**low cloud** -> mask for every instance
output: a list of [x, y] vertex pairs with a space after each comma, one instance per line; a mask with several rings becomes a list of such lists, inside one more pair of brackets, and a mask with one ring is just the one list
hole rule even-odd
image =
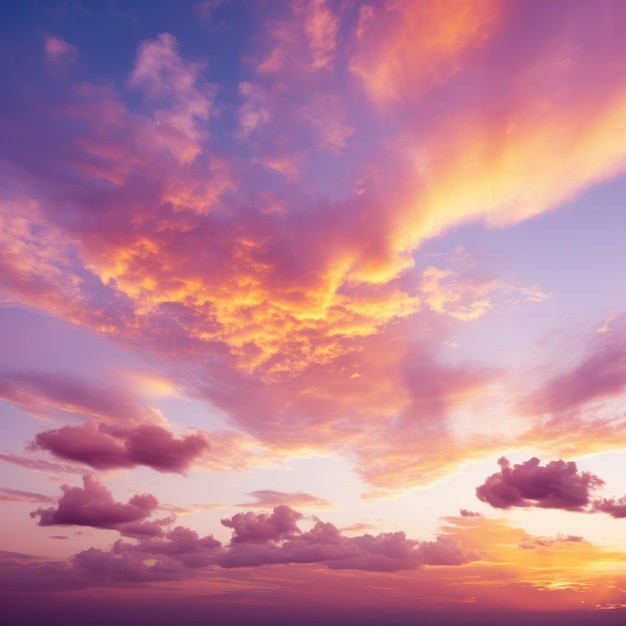
[[157, 425], [141, 424], [132, 428], [113, 427], [93, 422], [88, 422], [80, 426], [66, 426], [59, 429], [42, 432], [36, 436], [34, 447], [51, 452], [61, 458], [84, 463], [98, 469], [130, 468], [139, 465], [144, 465], [161, 472], [184, 473], [196, 459], [203, 455], [209, 448], [208, 436], [198, 432], [176, 439], [170, 431]]
[[465, 548], [453, 538], [441, 535], [433, 541], [420, 541], [408, 538], [403, 531], [347, 537], [331, 523], [318, 520], [310, 530], [302, 532], [297, 523], [304, 518], [301, 513], [285, 505], [276, 506], [270, 514], [247, 511], [222, 520], [223, 525], [234, 530], [230, 542], [224, 545], [211, 535], [201, 537], [196, 531], [180, 526], [173, 527], [175, 516], [157, 520], [146, 520], [158, 507], [157, 499], [147, 494], [136, 495], [126, 504], [116, 502], [109, 491], [92, 475], [85, 475], [83, 488], [62, 486], [63, 494], [57, 508], [39, 509], [30, 515], [39, 518], [39, 526], [75, 524], [116, 530], [132, 540], [118, 539], [109, 551], [91, 548], [73, 557], [73, 572], [90, 580], [112, 583], [183, 579], [195, 576], [195, 570], [215, 565], [227, 569], [277, 564], [322, 564], [331, 569], [351, 569], [386, 572], [416, 569], [423, 566], [458, 566], [480, 558], [476, 551]]
[[578, 472], [576, 463], [559, 460], [550, 462], [542, 467], [539, 459], [534, 457], [520, 464], [515, 464], [512, 468], [507, 458], [503, 457], [498, 460], [500, 471], [488, 477], [484, 483], [475, 490], [478, 498], [496, 508], [507, 509], [514, 507], [533, 507], [579, 511], [584, 511], [589, 504], [591, 493], [605, 483], [599, 477], [589, 472]]
[[[466, 551], [454, 541], [445, 537], [439, 537], [434, 541], [421, 542], [407, 538], [404, 532], [382, 533], [377, 535], [365, 534], [354, 537], [346, 537], [333, 524], [318, 520], [310, 531], [301, 532], [295, 523], [302, 515], [286, 506], [275, 507], [272, 515], [238, 514], [229, 520], [221, 520], [224, 525], [235, 528], [235, 533], [228, 549], [219, 557], [218, 564], [227, 568], [283, 563], [324, 563], [329, 569], [354, 569], [374, 571], [395, 571], [412, 569], [425, 565], [461, 565], [478, 557], [470, 551]], [[242, 536], [242, 527], [248, 531], [248, 535]], [[256, 532], [249, 532], [249, 528], [260, 529]], [[279, 519], [281, 523], [280, 529], [277, 528]], [[259, 538], [263, 532], [265, 539]]]
[[285, 505], [275, 507], [272, 514], [257, 514], [250, 512], [236, 514], [232, 518], [222, 519], [221, 524], [234, 530], [232, 543], [260, 542], [273, 541], [289, 537], [298, 532], [297, 522], [303, 515]]
[[71, 487], [65, 484], [61, 488], [63, 494], [58, 503], [57, 507], [40, 508], [30, 514], [32, 518], [39, 518], [38, 526], [71, 525], [88, 526], [96, 528], [113, 529], [123, 532], [126, 526], [142, 522], [152, 514], [158, 507], [158, 500], [152, 494], [139, 494], [134, 496], [125, 504], [115, 501], [110, 490], [100, 483], [94, 474], [85, 474], [83, 478], [83, 487]]

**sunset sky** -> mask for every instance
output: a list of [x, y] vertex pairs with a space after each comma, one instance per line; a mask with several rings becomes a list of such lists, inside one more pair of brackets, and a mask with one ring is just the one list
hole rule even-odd
[[6, 0], [0, 9], [0, 603], [11, 624], [329, 624], [624, 624], [626, 611], [626, 3], [621, 0], [193, 0], [184, 1]]

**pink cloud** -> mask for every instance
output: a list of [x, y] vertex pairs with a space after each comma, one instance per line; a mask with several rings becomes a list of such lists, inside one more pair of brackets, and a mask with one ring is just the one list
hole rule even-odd
[[65, 484], [61, 487], [63, 494], [56, 508], [52, 507], [46, 509], [40, 508], [30, 514], [32, 518], [39, 517], [38, 526], [64, 525], [76, 525], [121, 530], [128, 524], [143, 521], [153, 513], [158, 507], [158, 501], [153, 495], [147, 494], [135, 495], [125, 504], [115, 501], [111, 492], [98, 480], [94, 474], [85, 474], [83, 478], [83, 487], [71, 487]]
[[58, 76], [62, 74], [78, 59], [79, 53], [77, 48], [73, 45], [48, 33], [44, 39], [44, 48], [50, 73], [54, 76]]
[[340, 20], [335, 13], [336, 7], [325, 0], [303, 0], [294, 4], [288, 12], [279, 19], [269, 23], [267, 27], [271, 44], [271, 48], [257, 65], [255, 70], [260, 74], [280, 74], [284, 72], [293, 73], [297, 71], [312, 73], [326, 68], [332, 64], [336, 49], [336, 41]]
[[40, 372], [1, 372], [0, 377], [0, 397], [22, 407], [35, 416], [41, 418], [57, 417], [64, 413], [75, 414], [86, 417], [95, 417], [110, 423], [124, 422], [133, 424], [150, 423], [163, 424], [163, 419], [159, 412], [143, 405], [130, 393], [112, 388], [101, 387], [79, 378], [57, 374], [51, 374]]
[[546, 382], [544, 386], [529, 396], [526, 402], [527, 407], [538, 413], [549, 413], [553, 415], [563, 415], [583, 407], [589, 403], [609, 398], [622, 393], [626, 387], [626, 318], [623, 315], [614, 317], [602, 333], [596, 333], [589, 339], [585, 351], [577, 364]]
[[178, 53], [176, 40], [172, 35], [166, 33], [158, 35], [157, 39], [145, 41], [139, 48], [135, 66], [128, 80], [130, 87], [142, 90], [148, 98], [160, 103], [154, 114], [156, 137], [181, 163], [190, 163], [202, 150], [200, 144], [201, 130], [197, 122], [206, 121], [214, 112], [213, 102], [215, 95], [215, 87], [208, 84], [199, 87], [199, 73], [202, 68], [200, 64], [184, 61]]
[[376, 571], [394, 571], [417, 568], [426, 565], [461, 565], [477, 558], [474, 554], [465, 550], [453, 540], [442, 537], [433, 542], [423, 542], [407, 539], [404, 532], [384, 533], [375, 536], [367, 534], [354, 537], [346, 537], [332, 524], [318, 520], [312, 530], [302, 533], [295, 531], [277, 541], [276, 535], [265, 541], [233, 542], [217, 561], [222, 567], [230, 568], [282, 563], [324, 563], [329, 569], [354, 569]]
[[145, 465], [158, 471], [184, 473], [196, 459], [209, 450], [209, 439], [202, 433], [189, 434], [181, 438], [175, 438], [171, 432], [157, 425], [141, 424], [132, 428], [119, 427], [111, 427], [93, 422], [88, 422], [81, 426], [65, 426], [59, 429], [41, 432], [36, 435], [34, 447], [40, 449], [49, 451], [61, 458], [85, 463], [97, 469], [109, 469]]
[[286, 505], [290, 507], [306, 507], [316, 509], [324, 509], [332, 506], [330, 502], [307, 493], [299, 492], [286, 493], [274, 490], [257, 490], [247, 494], [256, 499], [256, 503], [248, 503], [240, 504], [241, 507], [272, 507], [280, 505]]
[[119, 554], [130, 554], [145, 553], [151, 555], [162, 555], [182, 563], [185, 567], [192, 568], [205, 567], [215, 562], [215, 555], [221, 546], [221, 543], [210, 535], [201, 538], [197, 532], [181, 526], [178, 526], [153, 538], [142, 539], [136, 544], [130, 544], [119, 541], [114, 544], [114, 553]]
[[42, 494], [12, 489], [4, 487], [0, 487], [0, 501], [10, 502], [31, 503], [52, 503], [56, 502], [56, 498]]
[[0, 460], [24, 468], [31, 470], [45, 472], [54, 472], [62, 474], [82, 474], [83, 470], [78, 466], [66, 464], [56, 463], [37, 458], [23, 454], [0, 453]]
[[440, 0], [427, 0], [419, 3], [403, 0], [392, 3], [361, 6], [356, 30], [357, 42], [356, 51], [350, 63], [350, 70], [362, 80], [370, 96], [375, 100], [386, 103], [390, 101], [418, 98], [425, 89], [436, 87], [462, 68], [466, 55], [483, 46], [496, 29], [498, 14], [503, 8], [492, 0], [455, 0], [451, 3]]
[[618, 499], [614, 498], [597, 500], [593, 502], [592, 509], [591, 507], [592, 512], [602, 512], [607, 513], [614, 518], [626, 518], [626, 496]]
[[222, 525], [233, 529], [234, 533], [232, 539], [232, 544], [251, 542], [256, 542], [260, 543], [284, 539], [294, 533], [298, 532], [297, 522], [303, 515], [285, 505], [276, 506], [271, 514], [256, 514], [252, 512], [238, 513], [231, 518], [221, 519]]
[[309, 41], [309, 45], [312, 57], [312, 65], [316, 68], [323, 68], [332, 62], [336, 47], [336, 38], [339, 28], [339, 20], [333, 12], [333, 6], [324, 0], [308, 0], [304, 7], [305, 18], [304, 23], [304, 29]]
[[478, 498], [496, 508], [507, 509], [514, 507], [533, 507], [560, 509], [572, 511], [584, 511], [589, 504], [592, 492], [604, 484], [600, 478], [589, 472], [578, 473], [575, 462], [553, 461], [544, 466], [540, 466], [540, 460], [534, 457], [520, 464], [516, 464], [511, 468], [509, 461], [503, 457], [498, 462], [501, 468], [499, 472], [488, 477], [484, 483], [475, 490]]

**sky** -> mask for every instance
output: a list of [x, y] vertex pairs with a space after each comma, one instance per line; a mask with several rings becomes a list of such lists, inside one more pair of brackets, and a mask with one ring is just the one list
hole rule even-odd
[[0, 8], [0, 600], [12, 624], [411, 624], [623, 624], [626, 617], [626, 106], [626, 3], [618, 0], [209, 0], [164, 1], [8, 0]]

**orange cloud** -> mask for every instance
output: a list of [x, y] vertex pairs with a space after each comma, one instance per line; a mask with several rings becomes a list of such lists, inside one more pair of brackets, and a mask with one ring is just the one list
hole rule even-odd
[[409, 0], [385, 4], [365, 5], [360, 8], [358, 24], [356, 29], [357, 49], [350, 63], [350, 71], [362, 79], [367, 92], [374, 101], [384, 106], [390, 103], [416, 99], [423, 91], [436, 86], [462, 68], [465, 55], [483, 46], [496, 29], [503, 5], [492, 0], [428, 0], [417, 3]]

